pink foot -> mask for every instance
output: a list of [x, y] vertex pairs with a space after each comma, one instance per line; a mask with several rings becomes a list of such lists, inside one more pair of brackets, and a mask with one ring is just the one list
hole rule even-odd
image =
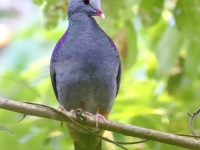
[[[62, 111], [66, 112], [65, 108], [61, 105], [57, 108], [60, 109]], [[63, 127], [63, 122], [61, 120], [61, 127]]]
[[[59, 108], [60, 109], [62, 109], [60, 110], [66, 112], [66, 108], [65, 110], [64, 106], [60, 105]], [[74, 116], [75, 112], [74, 109], [73, 109], [69, 112], [72, 113]]]
[[93, 115], [92, 113], [88, 112], [84, 112], [84, 114], [92, 116], [95, 116], [96, 128], [98, 128], [98, 121], [100, 117], [103, 121], [103, 122], [107, 124], [109, 122], [107, 120], [103, 115], [99, 114]]
[[[67, 112], [65, 108], [63, 107], [65, 106], [60, 105], [58, 109], [59, 109], [64, 112]], [[71, 113], [74, 115], [75, 115], [75, 112], [73, 108], [70, 112]], [[61, 127], [63, 127], [63, 122], [61, 120]]]
[[73, 109], [69, 112], [72, 113], [74, 116], [75, 114], [75, 110]]
[[64, 106], [60, 105], [59, 108], [60, 109], [62, 109], [60, 110], [66, 112], [66, 108], [65, 110]]
[[96, 114], [95, 116], [96, 124], [96, 128], [98, 128], [98, 121], [100, 117], [104, 122], [105, 123], [107, 124], [108, 122], [106, 118], [102, 115], [100, 114]]

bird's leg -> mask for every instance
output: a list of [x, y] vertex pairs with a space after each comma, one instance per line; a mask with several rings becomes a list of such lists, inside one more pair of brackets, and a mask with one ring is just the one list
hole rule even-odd
[[102, 115], [97, 113], [95, 116], [96, 124], [96, 128], [98, 128], [98, 121], [100, 117], [103, 121], [103, 122], [107, 124], [108, 122], [108, 120]]
[[[65, 110], [64, 106], [60, 105], [59, 107], [61, 110], [62, 111], [66, 112], [66, 108]], [[73, 108], [71, 111], [70, 109], [70, 114], [71, 112], [74, 116], [75, 112]]]
[[66, 110], [63, 105], [60, 105], [59, 108], [60, 110], [66, 112]]
[[103, 121], [103, 122], [107, 124], [108, 122], [108, 120], [102, 115], [98, 113], [95, 115], [89, 112], [84, 112], [85, 115], [95, 116], [96, 128], [98, 128], [98, 121], [100, 117]]
[[[64, 112], [66, 112], [66, 110], [63, 105], [60, 105], [58, 109], [59, 109]], [[74, 109], [69, 112], [72, 113], [74, 116], [75, 113]], [[63, 127], [63, 122], [61, 120], [61, 127]]]
[[[66, 111], [64, 107], [61, 105], [57, 108], [60, 109], [62, 111]], [[61, 121], [61, 127], [63, 127], [63, 121]]]
[[75, 110], [73, 109], [69, 111], [71, 112], [69, 113], [73, 113], [71, 114], [75, 115]]

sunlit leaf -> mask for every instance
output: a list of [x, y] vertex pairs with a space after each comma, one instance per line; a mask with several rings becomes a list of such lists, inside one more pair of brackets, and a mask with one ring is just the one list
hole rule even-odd
[[126, 56], [125, 60], [127, 61], [125, 63], [126, 67], [130, 68], [129, 67], [133, 66], [134, 63], [137, 57], [137, 49], [138, 51], [137, 47], [138, 49], [137, 45], [137, 41], [136, 32], [132, 23], [131, 22], [127, 22], [125, 25], [126, 31], [126, 35], [128, 47]]
[[142, 23], [147, 27], [152, 25], [158, 21], [161, 15], [162, 9], [163, 11], [164, 0], [141, 0], [140, 4], [139, 13], [140, 16], [142, 20]]
[[200, 8], [200, 1], [198, 0], [186, 1], [188, 0], [179, 0], [177, 4], [176, 8], [174, 12], [175, 17], [177, 25], [179, 29], [185, 36], [185, 37], [189, 38], [193, 40], [199, 40], [200, 38], [200, 30], [199, 25], [200, 27], [200, 21], [199, 17], [200, 11], [199, 6]]
[[199, 42], [191, 42], [188, 44], [187, 51], [187, 56], [186, 58], [184, 67], [186, 75], [192, 79], [197, 79], [195, 78], [199, 77], [200, 69], [200, 60], [199, 62], [200, 54], [200, 47]]
[[180, 49], [183, 43], [183, 38], [179, 32], [175, 27], [171, 27], [169, 26], [165, 31], [163, 36], [162, 37], [159, 41], [157, 47], [157, 52], [156, 50], [158, 61], [159, 73], [164, 74], [168, 74], [170, 70], [175, 64], [179, 55]]

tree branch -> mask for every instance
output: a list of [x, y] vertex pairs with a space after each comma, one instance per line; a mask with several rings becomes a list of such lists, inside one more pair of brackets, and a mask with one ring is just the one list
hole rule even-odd
[[[106, 124], [102, 121], [100, 119], [99, 124], [99, 128], [102, 129], [106, 130], [123, 134], [123, 135], [136, 137], [150, 140], [168, 144], [181, 147], [193, 149], [200, 149], [200, 142], [197, 140], [192, 138], [179, 136], [177, 135], [172, 134], [158, 131], [144, 128], [131, 125], [128, 125], [113, 121], [108, 121], [108, 124]], [[71, 118], [81, 124], [90, 127], [95, 127], [95, 118], [91, 116], [84, 116], [86, 117], [86, 121], [81, 121], [75, 116], [68, 112], [64, 113], [63, 112], [48, 106], [39, 104], [24, 102], [15, 101], [3, 98], [0, 98], [0, 108], [20, 113], [27, 115], [35, 116], [45, 118], [61, 121], [70, 121], [70, 117]]]

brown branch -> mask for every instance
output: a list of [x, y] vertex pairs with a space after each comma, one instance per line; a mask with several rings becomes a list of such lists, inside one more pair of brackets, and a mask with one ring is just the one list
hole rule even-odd
[[[108, 124], [105, 124], [104, 122], [100, 120], [99, 123], [99, 128], [102, 129], [106, 130], [123, 134], [123, 135], [136, 137], [150, 140], [168, 144], [181, 147], [193, 149], [200, 149], [200, 143], [199, 141], [192, 138], [179, 136], [174, 134], [167, 133], [149, 129], [144, 128], [131, 125], [123, 124], [118, 122], [112, 121], [108, 121]], [[39, 117], [51, 119], [61, 121], [70, 121], [69, 117], [81, 124], [90, 127], [95, 127], [95, 120], [96, 119], [91, 116], [85, 116], [87, 120], [83, 122], [76, 118], [77, 117], [68, 112], [65, 114], [56, 110], [56, 109], [49, 107], [49, 106], [32, 103], [30, 103], [15, 101], [2, 98], [0, 98], [0, 108], [20, 113], [27, 115], [37, 116]]]

